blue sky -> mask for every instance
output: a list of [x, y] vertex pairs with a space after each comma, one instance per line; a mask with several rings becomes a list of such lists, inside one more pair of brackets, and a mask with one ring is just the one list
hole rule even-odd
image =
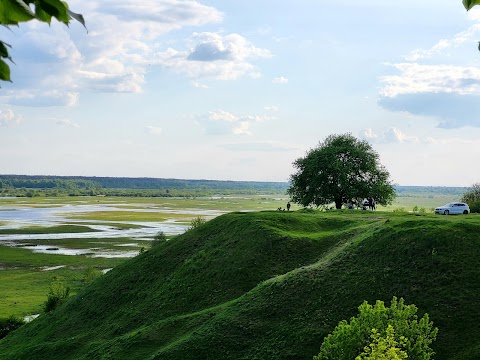
[[12, 84], [5, 82], [0, 90], [0, 174], [23, 174], [152, 177], [236, 180], [286, 181], [293, 171], [292, 162], [330, 134], [347, 132], [371, 142], [395, 182], [402, 185], [468, 186], [480, 180], [480, 53], [476, 48], [480, 39], [480, 10], [465, 11], [460, 0], [447, 2], [406, 0], [397, 2], [374, 0], [343, 1], [283, 0], [233, 1], [125, 0], [69, 1], [71, 9], [85, 16], [89, 33], [77, 22], [70, 25], [31, 23], [10, 30], [2, 28], [0, 38], [13, 46]]

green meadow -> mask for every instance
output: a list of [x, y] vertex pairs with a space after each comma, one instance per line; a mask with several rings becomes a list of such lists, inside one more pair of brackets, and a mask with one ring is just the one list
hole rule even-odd
[[[19, 317], [40, 313], [51, 283], [54, 277], [62, 276], [74, 294], [83, 286], [81, 282], [83, 274], [88, 267], [94, 267], [98, 269], [107, 269], [112, 268], [125, 260], [123, 259], [94, 258], [86, 256], [75, 256], [34, 253], [29, 249], [24, 247], [0, 246], [0, 317], [7, 317], [13, 315]], [[65, 245], [60, 241], [49, 240], [41, 243], [53, 246]], [[89, 245], [86, 239], [78, 240], [84, 247]], [[44, 269], [61, 266], [62, 268], [49, 271]], [[76, 241], [68, 241], [66, 245], [71, 246]]]
[[[26, 226], [16, 229], [0, 229], [0, 234], [30, 234], [34, 240], [35, 234], [52, 234], [93, 232], [92, 225], [106, 225], [120, 229], [137, 229], [143, 226], [131, 222], [157, 222], [166, 221], [187, 224], [201, 211], [210, 211], [205, 218], [210, 219], [222, 213], [236, 211], [253, 211], [274, 210], [280, 207], [284, 208], [288, 199], [285, 194], [271, 195], [260, 195], [234, 195], [199, 198], [105, 197], [88, 196], [84, 197], [20, 198], [0, 198], [0, 209], [12, 206], [27, 208], [53, 208], [67, 205], [71, 206], [82, 205], [107, 207], [112, 206], [115, 210], [92, 211], [81, 213], [64, 213], [67, 223], [54, 226]], [[16, 248], [1, 246], [0, 263], [2, 282], [2, 294], [4, 301], [0, 302], [0, 318], [11, 315], [23, 316], [38, 313], [45, 298], [50, 283], [53, 277], [60, 273], [75, 290], [85, 268], [91, 266], [101, 269], [114, 267], [126, 259], [108, 259], [81, 255], [69, 256], [65, 255], [34, 253], [28, 246], [32, 241], [23, 240], [16, 243], [20, 246]], [[35, 240], [35, 244], [51, 248], [82, 249], [138, 251], [149, 246], [148, 242], [128, 238], [112, 239], [66, 239]], [[390, 211], [412, 211], [415, 206], [429, 212], [431, 208], [459, 198], [457, 194], [445, 193], [437, 191], [402, 193], [391, 206], [379, 209]], [[64, 266], [64, 268], [50, 271], [42, 271], [41, 267], [53, 266]], [[299, 210], [298, 206], [292, 203], [292, 210]], [[0, 225], [7, 225], [7, 222], [1, 222]]]
[[77, 294], [50, 314], [45, 314], [0, 341], [0, 359], [200, 359], [311, 359], [319, 350], [322, 340], [340, 321], [355, 315], [358, 307], [365, 299], [373, 304], [376, 300], [389, 301], [394, 295], [419, 307], [419, 316], [426, 312], [439, 330], [437, 340], [433, 345], [437, 359], [474, 360], [480, 357], [477, 299], [480, 295], [478, 283], [480, 254], [480, 216], [475, 214], [454, 216], [397, 212], [346, 210], [322, 212], [303, 210], [292, 212], [236, 212], [220, 216], [199, 227], [160, 244], [132, 259], [123, 262], [88, 286], [78, 287]]

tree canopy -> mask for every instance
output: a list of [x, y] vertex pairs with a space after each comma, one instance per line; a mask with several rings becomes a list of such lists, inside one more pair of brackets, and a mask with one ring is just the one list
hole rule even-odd
[[310, 150], [305, 157], [297, 159], [293, 164], [298, 171], [290, 177], [290, 186], [287, 191], [293, 201], [306, 207], [312, 205], [317, 207], [330, 204], [334, 202], [337, 209], [341, 208], [343, 204], [353, 200], [358, 202], [367, 197], [373, 197], [377, 203], [384, 205], [390, 204], [395, 196], [395, 190], [389, 179], [391, 174], [379, 163], [379, 156], [367, 141], [358, 139], [349, 134], [329, 136], [315, 148]]
[[[35, 19], [42, 22], [51, 23], [52, 17], [68, 26], [71, 19], [75, 19], [85, 26], [85, 22], [82, 15], [70, 11], [66, 2], [59, 0], [0, 0], [0, 25], [9, 26], [13, 25], [17, 26], [22, 22], [27, 22]], [[13, 61], [9, 53], [9, 49], [12, 46], [0, 40], [0, 80], [7, 81], [11, 81], [10, 72], [10, 68], [8, 64], [5, 60]]]
[[387, 360], [398, 359], [407, 359], [426, 360], [431, 359], [434, 353], [430, 346], [435, 341], [438, 330], [429, 319], [428, 313], [419, 320], [416, 314], [418, 309], [415, 305], [405, 305], [404, 300], [393, 297], [390, 307], [386, 307], [382, 301], [377, 301], [374, 307], [365, 301], [359, 308], [359, 314], [348, 322], [344, 320], [340, 322], [331, 334], [325, 337], [319, 353], [313, 360], [352, 360], [383, 359]]

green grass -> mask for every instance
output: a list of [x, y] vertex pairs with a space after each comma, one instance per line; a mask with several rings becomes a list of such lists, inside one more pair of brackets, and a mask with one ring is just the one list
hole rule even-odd
[[75, 233], [94, 232], [98, 231], [91, 228], [87, 226], [77, 225], [59, 225], [57, 226], [46, 226], [48, 227], [40, 226], [31, 226], [23, 228], [5, 229], [0, 229], [0, 234], [47, 234], [70, 233]]
[[219, 217], [196, 229], [174, 238], [131, 260], [124, 262], [86, 288], [53, 313], [43, 316], [0, 341], [0, 359], [289, 359], [311, 359], [318, 351], [323, 338], [342, 320], [354, 316], [361, 301], [390, 300], [394, 295], [418, 306], [420, 315], [427, 311], [440, 331], [434, 347], [438, 359], [474, 360], [480, 358], [477, 300], [480, 296], [479, 276], [480, 248], [480, 216], [447, 216], [355, 211], [324, 212], [290, 212], [233, 213]]
[[[0, 245], [0, 317], [7, 317], [11, 315], [24, 316], [40, 312], [42, 305], [46, 298], [53, 276], [63, 276], [74, 294], [81, 287], [80, 280], [85, 269], [90, 265], [100, 269], [112, 268], [126, 260], [120, 259], [94, 258], [83, 256], [74, 256], [33, 253], [30, 249], [18, 247], [11, 247]], [[45, 267], [64, 266], [64, 268], [52, 271], [42, 271]]]

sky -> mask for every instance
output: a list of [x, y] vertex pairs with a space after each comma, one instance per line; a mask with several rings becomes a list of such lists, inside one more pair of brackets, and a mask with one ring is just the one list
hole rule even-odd
[[0, 39], [12, 45], [12, 83], [0, 83], [0, 174], [146, 177], [267, 181], [287, 181], [295, 170], [292, 163], [331, 134], [349, 133], [370, 143], [391, 175], [392, 182], [401, 185], [446, 186], [467, 186], [480, 181], [480, 8], [466, 12], [461, 1], [413, 0], [394, 1], [374, 0], [255, 0], [197, 0], [69, 0], [70, 9], [84, 15], [88, 31], [79, 23], [73, 22], [67, 27], [54, 21], [50, 25], [34, 21], [0, 31]]

